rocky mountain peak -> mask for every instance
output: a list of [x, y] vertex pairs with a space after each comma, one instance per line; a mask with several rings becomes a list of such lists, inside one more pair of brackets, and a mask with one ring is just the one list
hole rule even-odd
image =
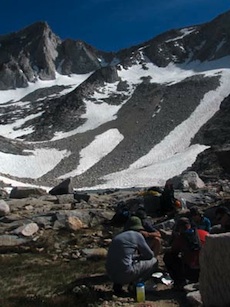
[[183, 63], [186, 61], [191, 61], [198, 60], [202, 62], [204, 61], [218, 59], [230, 54], [230, 45], [229, 41], [230, 33], [229, 17], [230, 11], [219, 16], [213, 20], [204, 24], [190, 26], [179, 29], [173, 29], [159, 35], [148, 41], [136, 46], [122, 50], [118, 52], [118, 57], [122, 59], [126, 63], [130, 63], [138, 50], [142, 50], [142, 53], [152, 62], [156, 65], [161, 67], [165, 67], [170, 63]]
[[34, 82], [38, 77], [42, 79], [53, 79], [55, 76], [55, 67], [54, 62], [57, 55], [56, 47], [62, 42], [51, 30], [46, 22], [38, 22], [17, 32], [0, 37], [0, 42], [1, 46], [0, 51], [0, 63], [1, 67], [0, 74], [0, 89], [3, 90], [19, 87], [24, 87], [28, 86], [28, 82]]
[[203, 25], [199, 26], [198, 30], [192, 33], [189, 39], [192, 45], [196, 44], [196, 48], [194, 48], [192, 60], [196, 60], [197, 59], [201, 61], [205, 61], [217, 59], [230, 55], [230, 45], [229, 41], [230, 35], [230, 24], [229, 20], [230, 16], [230, 11], [226, 13], [219, 16], [213, 20]]
[[83, 74], [91, 72], [109, 64], [113, 57], [112, 53], [100, 51], [81, 40], [67, 39], [63, 41], [53, 33], [47, 22], [39, 21], [17, 32], [12, 33], [8, 35], [0, 36], [0, 90], [14, 89], [20, 87], [27, 87], [29, 82], [35, 82], [38, 78], [42, 80], [53, 80], [56, 76], [56, 71], [63, 75], [76, 74]]
[[96, 49], [95, 49], [84, 42], [80, 40], [75, 41], [71, 39], [66, 39], [62, 44], [59, 49], [59, 56], [58, 61], [60, 64], [57, 70], [62, 74], [67, 75], [73, 73], [79, 74], [88, 73], [95, 70], [99, 69], [101, 66], [97, 54]]
[[24, 35], [28, 36], [29, 35], [34, 35], [34, 36], [38, 35], [42, 36], [41, 35], [52, 32], [52, 31], [47, 22], [43, 21], [39, 21], [37, 22], [32, 24], [17, 32], [15, 32], [19, 34], [20, 35]]

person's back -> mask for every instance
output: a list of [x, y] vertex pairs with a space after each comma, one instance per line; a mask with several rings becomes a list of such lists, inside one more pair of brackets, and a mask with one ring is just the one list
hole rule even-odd
[[140, 219], [136, 216], [132, 216], [129, 220], [129, 222], [127, 225], [127, 230], [115, 236], [110, 244], [107, 256], [106, 265], [106, 270], [108, 275], [114, 284], [113, 288], [115, 293], [122, 291], [122, 285], [127, 284], [132, 285], [140, 281], [144, 281], [148, 279], [157, 268], [157, 260], [154, 256], [154, 254], [146, 242], [143, 236], [139, 231], [144, 230]]
[[183, 262], [191, 268], [199, 268], [199, 254], [202, 246], [203, 246], [205, 242], [205, 238], [208, 234], [208, 232], [202, 229], [190, 228], [190, 229], [180, 234], [176, 237], [172, 243], [172, 252], [178, 253], [182, 253], [182, 258]]
[[131, 231], [126, 231], [119, 234], [113, 239], [110, 245], [107, 258], [106, 264], [106, 268], [109, 276], [111, 276], [113, 281], [119, 283], [123, 281], [124, 284], [130, 282], [130, 278], [132, 274], [134, 268], [132, 263], [139, 260], [148, 260], [155, 256], [145, 241], [143, 235], [136, 231], [129, 230]]

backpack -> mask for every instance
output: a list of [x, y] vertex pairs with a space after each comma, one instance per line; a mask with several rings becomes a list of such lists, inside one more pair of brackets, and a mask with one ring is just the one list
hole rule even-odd
[[115, 227], [123, 227], [125, 223], [126, 223], [130, 216], [131, 215], [129, 210], [125, 203], [121, 201], [122, 202], [118, 203], [116, 210], [116, 212], [110, 221], [111, 225]]

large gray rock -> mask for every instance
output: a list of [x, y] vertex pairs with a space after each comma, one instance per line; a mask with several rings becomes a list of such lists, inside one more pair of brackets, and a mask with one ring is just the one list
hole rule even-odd
[[200, 266], [201, 268], [199, 284], [200, 282], [200, 291], [203, 303], [204, 303], [205, 307], [209, 307], [213, 306], [218, 307], [223, 307], [230, 306], [230, 285], [229, 281], [230, 271], [229, 261], [230, 257], [230, 233], [223, 233], [225, 234], [210, 235], [206, 238], [206, 242], [201, 254], [200, 259]]
[[59, 184], [49, 191], [49, 194], [54, 195], [58, 195], [69, 194], [73, 193], [73, 189], [72, 182], [71, 178], [67, 178], [67, 179], [63, 181]]
[[22, 238], [17, 237], [19, 236], [13, 235], [1, 235], [0, 238], [0, 248], [5, 247], [13, 247], [21, 245], [27, 242], [27, 240]]
[[3, 200], [0, 200], [0, 217], [5, 216], [8, 214], [9, 214], [10, 210], [10, 208], [8, 204]]
[[20, 234], [26, 237], [28, 237], [32, 236], [36, 233], [38, 232], [39, 228], [37, 224], [33, 222], [31, 223], [29, 223], [20, 227], [16, 229], [15, 229], [14, 233], [16, 234]]
[[71, 230], [76, 231], [83, 228], [87, 228], [87, 224], [86, 226], [78, 217], [73, 216], [69, 216], [68, 218], [67, 216], [66, 224], [67, 228]]
[[105, 259], [107, 255], [107, 250], [104, 248], [86, 248], [82, 250], [83, 254], [85, 255], [87, 259]]
[[184, 173], [178, 176], [176, 176], [169, 180], [172, 182], [172, 183], [175, 189], [190, 190], [195, 190], [206, 187], [205, 186], [205, 183], [201, 180], [197, 173], [193, 171], [187, 171], [189, 172], [184, 172]]
[[31, 196], [38, 196], [45, 195], [46, 193], [46, 191], [40, 188], [32, 187], [15, 187], [11, 190], [10, 197], [11, 198], [19, 199], [26, 198], [27, 198]]

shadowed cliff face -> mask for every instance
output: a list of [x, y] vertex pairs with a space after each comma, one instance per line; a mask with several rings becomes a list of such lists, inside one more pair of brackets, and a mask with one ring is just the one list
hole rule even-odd
[[201, 176], [208, 177], [229, 177], [230, 171], [230, 118], [230, 95], [224, 99], [220, 107], [220, 109], [199, 131], [195, 136], [192, 143], [199, 143], [207, 145], [211, 147], [202, 153], [198, 156], [196, 161], [192, 167], [192, 169], [196, 170]]
[[199, 131], [194, 138], [193, 142], [196, 143], [201, 143], [210, 146], [220, 146], [230, 144], [230, 136], [229, 138], [230, 132], [230, 95], [223, 100], [221, 104], [220, 109]]

